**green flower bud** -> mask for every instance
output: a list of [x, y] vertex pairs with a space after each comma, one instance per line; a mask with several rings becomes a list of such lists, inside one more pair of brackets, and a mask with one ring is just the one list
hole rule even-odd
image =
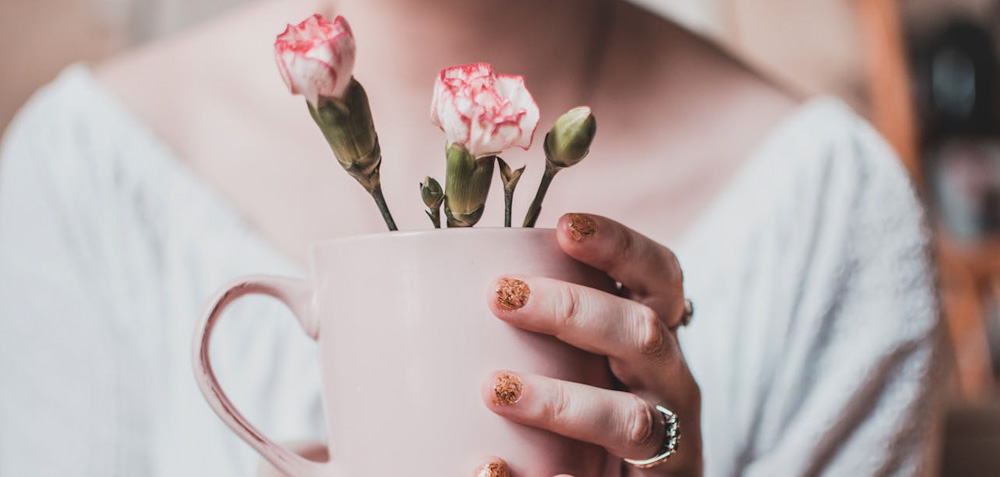
[[444, 207], [449, 227], [470, 227], [475, 225], [482, 216], [489, 191], [495, 163], [496, 156], [487, 156], [475, 159], [461, 143], [453, 143], [447, 148], [445, 198]]
[[526, 168], [526, 166], [522, 166], [521, 168], [514, 170], [503, 160], [497, 157], [500, 167], [500, 173], [503, 187], [506, 192], [513, 193], [519, 180]]
[[424, 181], [420, 185], [420, 189], [421, 197], [424, 203], [429, 209], [436, 210], [442, 205], [444, 198], [444, 191], [438, 182], [434, 179], [430, 177], [425, 177]]
[[596, 121], [589, 107], [583, 106], [572, 109], [559, 117], [550, 131], [545, 137], [544, 148], [547, 160], [550, 166], [558, 168], [564, 168], [572, 166], [581, 161], [588, 153], [596, 132]]
[[504, 223], [505, 227], [511, 227], [512, 219], [512, 215], [513, 195], [518, 182], [527, 166], [514, 170], [502, 159], [498, 155], [497, 160], [500, 166], [500, 174], [504, 191], [505, 199], [505, 216]]
[[370, 109], [368, 98], [363, 87], [356, 79], [352, 79], [342, 98], [330, 97], [321, 97], [318, 106], [314, 107], [309, 103], [310, 113], [322, 132], [342, 167], [364, 187], [371, 192], [378, 182], [378, 171], [381, 161], [381, 152]]
[[357, 80], [352, 78], [342, 98], [334, 97], [320, 96], [316, 106], [307, 101], [310, 113], [319, 127], [342, 167], [371, 195], [380, 211], [390, 231], [397, 230], [381, 189], [380, 178], [381, 152], [371, 113], [368, 99], [364, 89]]

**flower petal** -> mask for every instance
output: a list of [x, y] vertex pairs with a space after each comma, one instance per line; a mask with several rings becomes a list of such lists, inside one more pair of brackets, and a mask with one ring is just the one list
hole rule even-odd
[[434, 96], [431, 106], [431, 122], [443, 130], [449, 141], [461, 143], [476, 157], [499, 153], [513, 146], [530, 147], [539, 116], [538, 108], [524, 84], [523, 77], [507, 75], [495, 76], [490, 65], [483, 62], [443, 69], [435, 82]]
[[339, 16], [331, 23], [317, 13], [297, 25], [288, 25], [285, 31], [275, 39], [275, 55], [279, 70], [291, 93], [305, 96], [312, 103], [316, 105], [320, 97], [342, 97], [351, 81], [355, 62], [356, 46], [350, 26], [344, 18]]

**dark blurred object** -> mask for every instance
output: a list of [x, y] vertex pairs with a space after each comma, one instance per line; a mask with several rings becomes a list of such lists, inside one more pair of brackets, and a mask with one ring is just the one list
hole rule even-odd
[[923, 134], [924, 168], [928, 175], [932, 208], [936, 219], [952, 239], [962, 242], [978, 242], [1000, 231], [1000, 91], [999, 67], [993, 38], [985, 28], [972, 21], [958, 19], [924, 41], [914, 41], [913, 62], [917, 108]]
[[998, 63], [993, 38], [984, 26], [969, 20], [955, 20], [938, 33], [914, 42], [913, 66], [918, 108], [925, 146], [945, 141], [956, 136], [993, 137], [1000, 135], [1000, 95], [998, 91]]
[[963, 241], [978, 241], [1000, 230], [1000, 141], [994, 138], [959, 138], [946, 140], [929, 152], [927, 157], [933, 160], [928, 169], [934, 194], [934, 203], [938, 218], [953, 238]]
[[944, 470], [942, 475], [946, 477], [995, 477], [1000, 475], [1000, 461], [996, 457], [1000, 444], [1000, 404], [990, 403], [953, 409], [948, 416], [945, 433], [949, 438], [945, 440], [942, 461]]

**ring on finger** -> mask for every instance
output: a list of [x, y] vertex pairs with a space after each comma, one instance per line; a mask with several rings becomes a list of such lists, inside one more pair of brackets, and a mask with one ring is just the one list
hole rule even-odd
[[667, 461], [677, 452], [680, 438], [680, 426], [676, 414], [661, 405], [655, 405], [656, 410], [661, 413], [664, 420], [664, 441], [659, 452], [654, 457], [642, 460], [624, 459], [625, 462], [638, 468], [645, 469], [655, 467]]
[[680, 323], [680, 326], [688, 326], [692, 320], [694, 315], [694, 307], [693, 303], [691, 299], [685, 299], [684, 304], [684, 308]]
[[693, 318], [694, 314], [694, 306], [692, 300], [686, 298], [684, 301], [682, 313], [678, 324], [671, 327], [671, 331], [675, 331], [679, 328], [688, 326], [691, 322]]

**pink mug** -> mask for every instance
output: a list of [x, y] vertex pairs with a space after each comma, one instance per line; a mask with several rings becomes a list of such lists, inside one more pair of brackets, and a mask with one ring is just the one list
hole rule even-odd
[[[604, 274], [570, 258], [561, 250], [552, 229], [483, 228], [386, 233], [316, 243], [311, 250], [311, 279], [253, 276], [237, 279], [211, 300], [199, 323], [194, 339], [194, 365], [197, 382], [209, 404], [222, 420], [281, 472], [293, 477], [373, 477], [397, 475], [424, 477], [462, 477], [472, 463], [492, 454], [504, 458], [518, 477], [548, 477], [566, 472], [577, 477], [598, 477], [616, 466], [602, 448], [515, 423], [492, 414], [482, 402], [480, 387], [491, 371], [509, 369], [610, 388], [612, 382], [606, 359], [569, 346], [555, 338], [514, 328], [493, 316], [486, 304], [495, 278], [509, 274], [549, 277], [610, 291], [615, 284]], [[272, 442], [244, 418], [226, 396], [215, 377], [209, 358], [210, 337], [215, 323], [229, 304], [246, 294], [266, 294], [287, 304], [306, 333], [318, 342], [329, 461], [316, 463]]]

